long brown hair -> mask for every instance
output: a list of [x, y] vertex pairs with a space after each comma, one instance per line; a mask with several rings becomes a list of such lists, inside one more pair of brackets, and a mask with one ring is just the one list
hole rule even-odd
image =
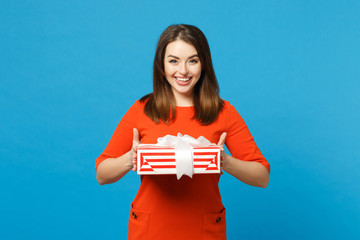
[[193, 100], [195, 110], [194, 117], [199, 122], [204, 125], [208, 125], [214, 122], [217, 118], [223, 107], [223, 102], [219, 95], [219, 87], [217, 79], [215, 75], [212, 63], [210, 49], [206, 37], [199, 28], [191, 25], [180, 24], [169, 26], [162, 34], [158, 42], [154, 59], [153, 70], [153, 93], [146, 95], [139, 100], [145, 103], [144, 113], [155, 122], [159, 124], [160, 120], [167, 124], [176, 117], [176, 102], [170, 85], [165, 77], [164, 66], [164, 58], [167, 45], [176, 40], [182, 40], [194, 46], [198, 54], [202, 67], [202, 72], [199, 80], [194, 87]]

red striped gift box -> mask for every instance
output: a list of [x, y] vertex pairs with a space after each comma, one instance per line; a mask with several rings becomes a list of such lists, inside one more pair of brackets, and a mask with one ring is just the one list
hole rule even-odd
[[[175, 147], [169, 147], [157, 146], [153, 144], [139, 144], [137, 152], [137, 173], [141, 175], [147, 175], [170, 174], [176, 174]], [[220, 173], [220, 150], [218, 146], [209, 146], [205, 147], [193, 147], [194, 159], [194, 174]]]

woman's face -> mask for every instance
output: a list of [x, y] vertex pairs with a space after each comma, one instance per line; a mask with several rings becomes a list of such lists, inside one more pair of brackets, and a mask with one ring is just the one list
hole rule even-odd
[[171, 86], [178, 106], [192, 104], [193, 89], [195, 85], [198, 81], [201, 75], [202, 68], [200, 60], [196, 50], [194, 46], [181, 40], [176, 40], [168, 44], [166, 48], [164, 60], [164, 66], [165, 76], [167, 80]]

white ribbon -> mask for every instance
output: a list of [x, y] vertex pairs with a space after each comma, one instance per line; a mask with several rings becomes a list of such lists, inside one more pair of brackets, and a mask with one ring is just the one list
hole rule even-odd
[[193, 151], [193, 147], [203, 147], [211, 145], [215, 145], [208, 141], [205, 137], [201, 136], [197, 139], [194, 138], [188, 135], [182, 135], [179, 132], [177, 136], [168, 135], [161, 137], [157, 139], [158, 143], [155, 145], [162, 146], [175, 146], [175, 157], [176, 167], [177, 179], [180, 179], [183, 174], [187, 175], [192, 178], [194, 171]]

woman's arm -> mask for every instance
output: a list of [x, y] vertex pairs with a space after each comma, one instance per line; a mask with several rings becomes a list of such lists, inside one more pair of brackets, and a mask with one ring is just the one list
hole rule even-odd
[[223, 170], [235, 177], [241, 181], [247, 184], [258, 187], [266, 188], [269, 182], [269, 173], [265, 166], [257, 162], [252, 162], [240, 160], [233, 157], [225, 153], [225, 158], [223, 161]]
[[123, 155], [117, 158], [110, 158], [106, 159], [99, 164], [97, 168], [97, 173], [96, 178], [100, 185], [108, 184], [113, 183], [119, 180], [127, 173], [132, 169], [136, 172], [136, 166], [137, 148], [139, 144], [139, 133], [135, 127], [133, 130], [133, 144], [131, 150]]
[[224, 152], [224, 145], [226, 137], [226, 133], [223, 133], [221, 136], [219, 141], [217, 145], [221, 148], [221, 155], [222, 169], [236, 178], [245, 183], [253, 186], [265, 188], [268, 184], [269, 180], [269, 173], [266, 167], [260, 163], [256, 162], [245, 161], [237, 159], [229, 155]]

